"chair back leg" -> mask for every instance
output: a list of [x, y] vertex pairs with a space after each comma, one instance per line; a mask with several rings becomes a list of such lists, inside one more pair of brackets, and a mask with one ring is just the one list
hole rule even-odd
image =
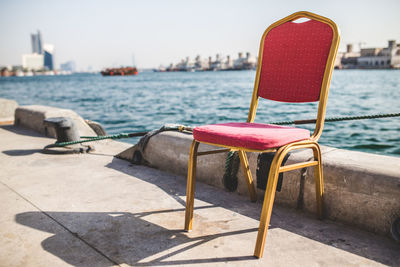
[[193, 214], [194, 204], [195, 186], [196, 174], [197, 156], [197, 152], [199, 144], [200, 143], [195, 140], [193, 140], [190, 151], [189, 158], [188, 170], [187, 181], [186, 207], [185, 212], [185, 225], [184, 229], [187, 231], [193, 230], [192, 229]]
[[250, 196], [250, 198], [252, 202], [256, 202], [257, 198], [254, 182], [249, 166], [248, 160], [246, 154], [243, 150], [239, 150], [238, 152], [239, 154], [241, 165], [242, 168], [244, 173], [245, 178], [248, 188]]

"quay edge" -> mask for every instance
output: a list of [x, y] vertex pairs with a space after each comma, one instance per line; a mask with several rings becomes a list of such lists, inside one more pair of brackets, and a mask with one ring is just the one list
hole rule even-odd
[[[390, 236], [391, 225], [395, 219], [400, 217], [400, 158], [346, 150], [322, 146], [323, 158], [325, 193], [324, 198], [325, 218], [370, 231], [382, 235]], [[192, 140], [192, 135], [176, 132], [166, 132], [153, 136], [150, 140], [143, 155], [146, 165], [186, 177], [189, 148]], [[277, 192], [275, 203], [312, 213], [315, 211], [315, 188], [312, 167], [307, 170], [298, 170], [285, 173], [281, 192]], [[54, 132], [44, 128], [43, 123], [44, 118], [60, 116], [71, 117], [77, 122], [80, 135], [96, 135], [80, 116], [73, 111], [51, 107], [33, 105], [17, 107], [15, 111], [15, 124], [34, 130], [51, 137], [55, 137]], [[226, 157], [226, 153], [199, 157], [198, 164], [197, 180], [217, 187], [224, 188], [222, 180]], [[291, 154], [287, 161], [287, 164], [293, 163], [301, 159], [312, 157], [310, 151], [300, 151]], [[248, 153], [250, 168], [254, 178], [256, 181], [256, 173], [258, 153]], [[243, 195], [248, 193], [242, 172], [239, 168], [237, 193]], [[133, 146], [120, 153], [116, 157], [131, 161], [137, 148]], [[257, 188], [258, 200], [262, 202], [264, 191]], [[200, 144], [200, 151], [207, 148]], [[129, 144], [124, 144], [121, 149], [127, 148]], [[186, 183], [184, 178], [181, 183]]]
[[73, 119], [77, 128], [78, 128], [80, 135], [96, 136], [97, 135], [85, 121], [83, 118], [73, 111], [68, 109], [62, 109], [54, 107], [45, 106], [39, 105], [31, 105], [27, 106], [19, 106], [15, 111], [15, 117], [14, 124], [31, 129], [35, 131], [50, 137], [56, 138], [56, 134], [54, 128], [45, 126], [44, 121], [45, 119], [53, 117], [67, 117]]

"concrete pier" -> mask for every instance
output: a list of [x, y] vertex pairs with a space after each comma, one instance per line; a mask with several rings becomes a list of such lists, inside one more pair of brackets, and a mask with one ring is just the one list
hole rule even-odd
[[[165, 157], [179, 152], [181, 148], [177, 144], [187, 145], [179, 133], [164, 133], [151, 139], [144, 155], [149, 165], [156, 165], [157, 156], [163, 160], [159, 161], [158, 170], [147, 166], [138, 165], [113, 157], [122, 152], [132, 151], [129, 144], [112, 141], [95, 142], [96, 151], [85, 154], [45, 154], [42, 149], [56, 140], [20, 124], [0, 126], [0, 210], [0, 266], [154, 266], [167, 265], [178, 266], [195, 265], [218, 266], [227, 264], [237, 266], [396, 266], [400, 265], [400, 245], [388, 237], [361, 230], [357, 224], [343, 223], [329, 219], [321, 221], [303, 210], [313, 210], [307, 199], [307, 177], [304, 183], [304, 194], [303, 209], [291, 208], [292, 199], [296, 199], [296, 193], [288, 194], [284, 190], [292, 190], [285, 176], [283, 190], [278, 198], [273, 211], [269, 233], [263, 258], [258, 260], [252, 257], [262, 202], [253, 203], [249, 201], [246, 191], [239, 186], [238, 193], [228, 192], [219, 185], [222, 176], [208, 178], [206, 165], [213, 172], [213, 164], [219, 167], [220, 161], [216, 157], [221, 156], [224, 163], [224, 155], [209, 156], [212, 160], [208, 166], [206, 157], [201, 157], [199, 174], [202, 179], [196, 184], [196, 193], [193, 231], [189, 233], [183, 232], [186, 185], [185, 173], [187, 158], [182, 151], [174, 164], [166, 164]], [[373, 190], [377, 198], [392, 198], [393, 204], [397, 199], [397, 190], [386, 176], [382, 186], [391, 185], [392, 189], [386, 196], [382, 190]], [[333, 196], [340, 191], [345, 198], [351, 191], [346, 182]], [[334, 152], [334, 148], [325, 148], [325, 157], [327, 163]], [[327, 193], [335, 179], [326, 174]], [[257, 157], [249, 154], [253, 169]], [[159, 146], [167, 140], [174, 148]], [[333, 214], [329, 209], [341, 210], [334, 206], [328, 206], [327, 214]], [[155, 153], [154, 147], [159, 147], [159, 155]], [[365, 169], [363, 177], [371, 175]], [[354, 178], [346, 174], [347, 182]], [[191, 136], [184, 136], [184, 140], [190, 140]], [[371, 180], [367, 180], [370, 186], [374, 185]], [[352, 163], [343, 158], [344, 163]], [[329, 163], [325, 169], [329, 172]]]
[[183, 232], [185, 192], [185, 178], [143, 166], [134, 165], [112, 156], [126, 148], [126, 144], [111, 141], [96, 144], [96, 152], [88, 154], [55, 155], [42, 153], [42, 148], [55, 140], [20, 127], [2, 126], [0, 130], [0, 160], [1, 164], [0, 183], [0, 266], [102, 266], [197, 265], [218, 266], [224, 264], [239, 266], [350, 266], [363, 266], [400, 265], [399, 245], [388, 239], [331, 221], [320, 221], [304, 213], [276, 205], [273, 212], [270, 229], [263, 258], [259, 260], [252, 257], [262, 202], [252, 203], [245, 197], [199, 182], [197, 186], [195, 205], [194, 230], [189, 233]]

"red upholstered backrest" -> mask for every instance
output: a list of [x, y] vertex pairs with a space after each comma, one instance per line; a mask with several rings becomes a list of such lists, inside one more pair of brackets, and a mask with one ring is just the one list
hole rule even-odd
[[262, 59], [261, 71], [258, 90], [258, 96], [268, 99], [285, 102], [309, 102], [318, 101], [326, 63], [330, 49], [333, 36], [333, 32], [330, 26], [324, 23], [314, 20], [310, 20], [302, 23], [286, 22], [270, 30], [265, 38]]

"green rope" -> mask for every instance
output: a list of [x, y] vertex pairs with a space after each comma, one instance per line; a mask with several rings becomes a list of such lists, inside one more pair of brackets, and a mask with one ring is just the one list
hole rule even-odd
[[70, 145], [78, 144], [87, 142], [91, 142], [96, 141], [108, 139], [115, 139], [128, 138], [145, 135], [148, 132], [138, 132], [136, 133], [122, 133], [113, 135], [101, 136], [93, 136], [95, 137], [89, 136], [83, 136], [80, 138], [84, 138], [87, 140], [81, 140], [65, 142], [57, 142], [54, 144], [47, 146], [48, 148], [51, 147], [62, 147]]
[[[46, 147], [61, 147], [88, 142], [98, 141], [108, 139], [118, 139], [135, 137], [139, 136], [143, 136], [151, 132], [145, 131], [147, 132], [123, 133], [113, 135], [101, 136], [81, 136], [82, 140], [73, 141], [67, 142], [57, 142]], [[340, 121], [353, 120], [372, 119], [379, 118], [396, 117], [400, 116], [400, 113], [392, 113], [390, 114], [383, 114], [360, 116], [343, 117], [327, 118], [326, 117], [325, 122], [335, 122]], [[182, 131], [191, 132], [192, 128], [180, 125], [167, 125], [164, 126], [153, 134], [149, 136], [151, 136], [161, 131], [170, 130]], [[288, 121], [274, 122], [269, 124], [281, 125], [300, 124], [316, 123], [316, 120], [314, 118], [309, 120], [302, 120]]]
[[[400, 113], [393, 113], [389, 114], [379, 114], [375, 115], [355, 116], [341, 117], [327, 118], [326, 117], [325, 122], [334, 122], [341, 121], [354, 120], [371, 119], [382, 118], [395, 117], [399, 117]], [[310, 119], [308, 120], [300, 120], [288, 121], [274, 122], [270, 124], [282, 125], [299, 124], [304, 124], [315, 123], [317, 119]]]
[[223, 180], [222, 180], [225, 187], [227, 189], [230, 191], [234, 191], [237, 189], [238, 183], [237, 173], [238, 173], [240, 162], [239, 156], [237, 151], [229, 151], [225, 163], [225, 171], [223, 176]]

